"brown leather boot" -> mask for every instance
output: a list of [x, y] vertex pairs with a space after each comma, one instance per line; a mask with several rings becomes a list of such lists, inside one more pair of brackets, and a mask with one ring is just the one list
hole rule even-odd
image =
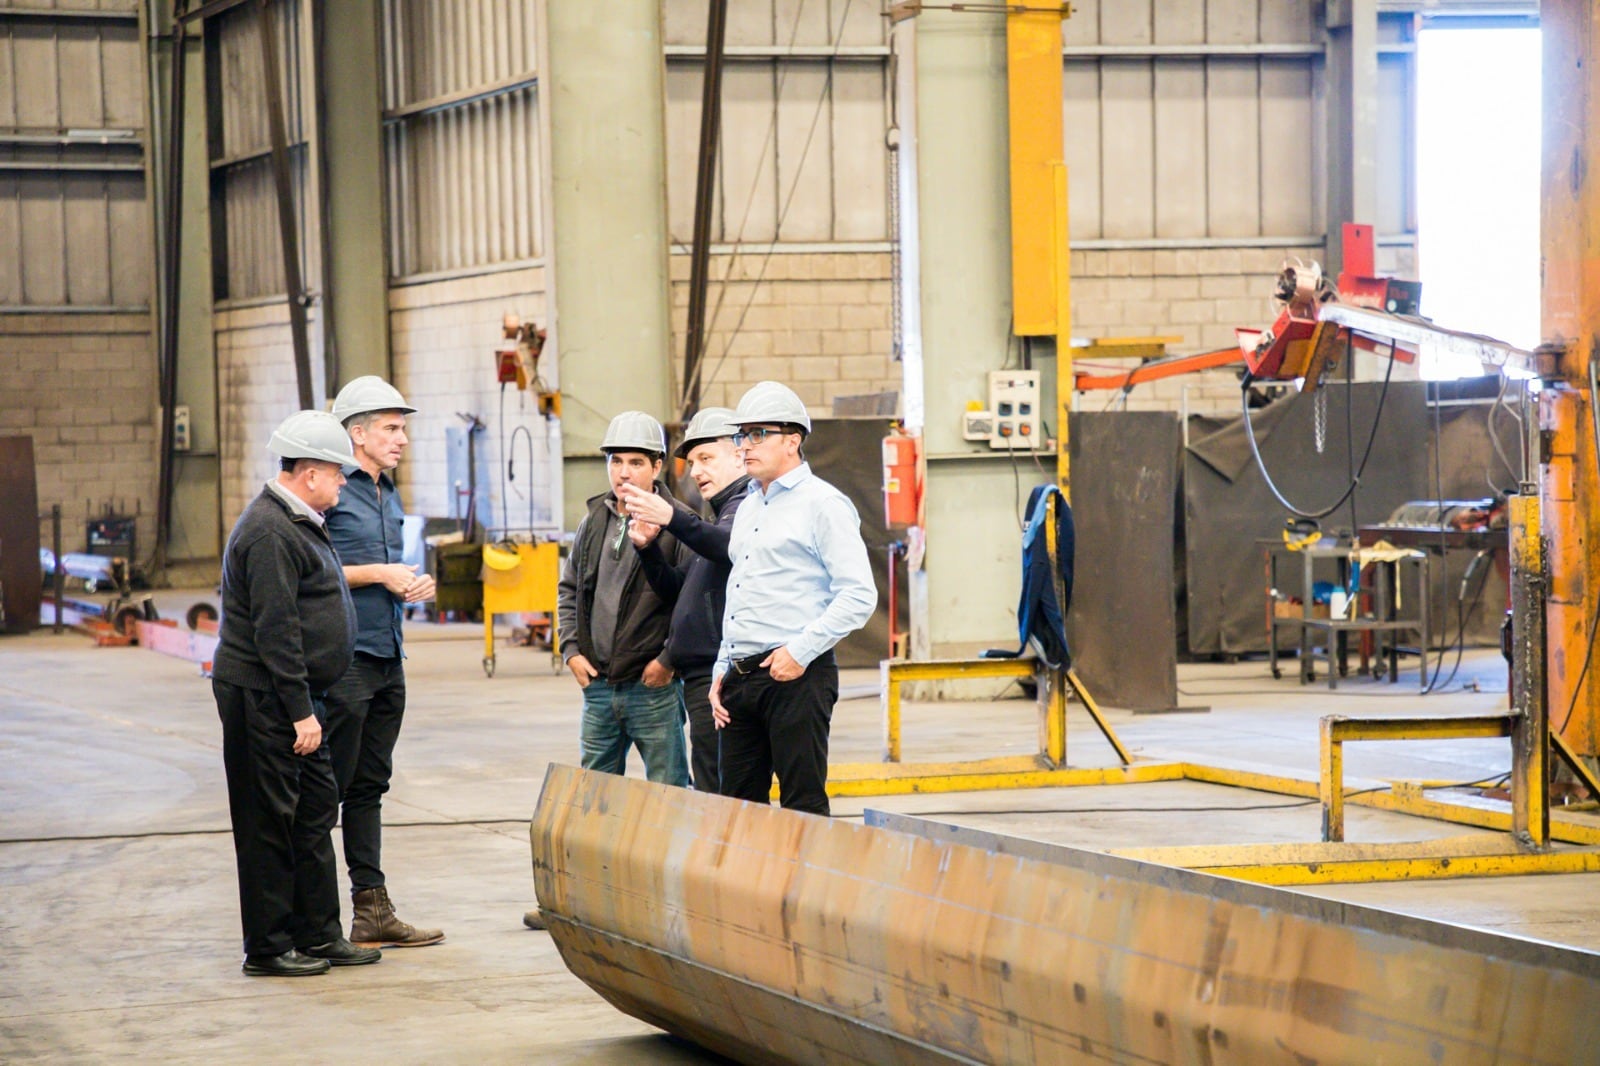
[[419, 929], [399, 919], [384, 886], [357, 891], [353, 898], [353, 917], [350, 941], [358, 947], [369, 948], [398, 948], [428, 946], [444, 940], [444, 932], [436, 929]]

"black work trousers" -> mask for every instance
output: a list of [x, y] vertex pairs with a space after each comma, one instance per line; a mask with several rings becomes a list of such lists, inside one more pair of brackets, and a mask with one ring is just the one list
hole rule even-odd
[[238, 875], [244, 951], [248, 955], [272, 955], [331, 942], [341, 935], [336, 861], [330, 835], [337, 813], [337, 787], [325, 744], [308, 757], [294, 754], [295, 728], [275, 694], [236, 686], [213, 679], [213, 691], [222, 726], [224, 759]]
[[696, 790], [711, 793], [719, 792], [719, 734], [712, 715], [709, 694], [712, 677], [709, 673], [683, 677], [684, 697], [688, 716], [691, 751], [691, 769], [693, 785]]
[[407, 700], [402, 658], [380, 658], [357, 652], [347, 673], [328, 690], [325, 699], [325, 737], [339, 789], [344, 857], [349, 873], [352, 893], [386, 885], [381, 866], [381, 805], [383, 795], [389, 790], [394, 753]]
[[838, 696], [838, 670], [831, 650], [812, 662], [801, 677], [788, 682], [774, 681], [767, 670], [754, 665], [762, 656], [751, 656], [745, 673], [737, 663], [723, 676], [720, 698], [731, 717], [720, 736], [720, 794], [770, 804], [771, 780], [776, 771], [783, 808], [824, 815], [831, 813], [826, 792], [828, 748], [831, 715]]

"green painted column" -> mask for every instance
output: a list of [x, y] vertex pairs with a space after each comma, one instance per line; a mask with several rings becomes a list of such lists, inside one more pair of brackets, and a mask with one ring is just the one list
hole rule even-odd
[[963, 655], [1016, 638], [1015, 611], [1020, 570], [1020, 537], [1015, 499], [1039, 478], [1031, 458], [1020, 457], [1016, 472], [1006, 457], [960, 437], [960, 420], [969, 400], [987, 401], [988, 372], [1004, 366], [1010, 329], [1011, 281], [1005, 24], [1003, 16], [926, 11], [916, 19], [917, 151], [925, 446], [928, 454], [927, 511], [927, 630], [933, 656]]
[[552, 226], [549, 259], [555, 311], [550, 339], [558, 354], [563, 413], [565, 524], [571, 530], [583, 513], [583, 500], [604, 489], [604, 475], [597, 449], [611, 415], [635, 408], [667, 418], [672, 400], [665, 162], [664, 62], [658, 0], [611, 0], [605, 4], [555, 0], [547, 5], [546, 72], [541, 89], [550, 120]]
[[[187, 40], [183, 160], [180, 179], [184, 183], [179, 254], [179, 304], [176, 403], [190, 411], [190, 448], [175, 455], [170, 537], [166, 547], [169, 580], [211, 583], [226, 531], [222, 528], [217, 367], [212, 317], [212, 255], [207, 138], [208, 115], [203, 40], [197, 35]], [[148, 13], [155, 39], [149, 52], [150, 136], [148, 147], [153, 162], [147, 196], [151, 204], [152, 234], [157, 249], [170, 222], [163, 214], [168, 177], [164, 172], [172, 123], [167, 113], [173, 72], [170, 5], [151, 4]], [[201, 563], [197, 571], [183, 564]], [[159, 322], [154, 341], [159, 345]]]
[[386, 267], [380, 42], [378, 0], [341, 0], [337, 3], [315, 5], [319, 20], [322, 102], [320, 150], [323, 164], [326, 229], [323, 243], [325, 300], [322, 317], [326, 357], [330, 369], [329, 396], [354, 377], [370, 374], [391, 378]]

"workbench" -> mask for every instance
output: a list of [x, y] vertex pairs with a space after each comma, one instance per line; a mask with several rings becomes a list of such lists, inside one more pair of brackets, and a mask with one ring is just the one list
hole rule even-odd
[[[1262, 541], [1265, 555], [1266, 609], [1270, 667], [1274, 678], [1279, 678], [1279, 629], [1292, 629], [1297, 637], [1301, 684], [1315, 681], [1315, 661], [1319, 656], [1327, 661], [1329, 689], [1336, 689], [1339, 676], [1348, 676], [1348, 635], [1353, 631], [1371, 639], [1370, 653], [1365, 639], [1361, 651], [1361, 668], [1396, 683], [1402, 633], [1420, 630], [1419, 659], [1420, 686], [1427, 688], [1426, 649], [1429, 645], [1429, 554], [1416, 549], [1400, 549], [1397, 554], [1373, 558], [1374, 549], [1343, 545], [1315, 545], [1293, 552], [1280, 542]], [[1336, 589], [1351, 589], [1351, 567], [1358, 569], [1356, 592], [1343, 617], [1319, 616], [1313, 600], [1317, 574], [1330, 575]], [[1289, 557], [1298, 557], [1299, 566], [1289, 570], [1298, 580], [1299, 614], [1280, 613], [1279, 605], [1291, 600], [1278, 580], [1280, 565]], [[1417, 611], [1402, 611], [1400, 567], [1407, 562], [1419, 570]]]

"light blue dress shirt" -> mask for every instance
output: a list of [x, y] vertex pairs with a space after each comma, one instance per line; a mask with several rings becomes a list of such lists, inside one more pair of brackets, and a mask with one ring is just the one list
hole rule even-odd
[[854, 504], [836, 488], [812, 474], [809, 464], [804, 463], [775, 480], [765, 493], [754, 480], [734, 519], [729, 547], [733, 567], [728, 581], [723, 637], [713, 675], [720, 678], [732, 661], [784, 645], [800, 665], [805, 667], [867, 621], [876, 608], [878, 597]]

